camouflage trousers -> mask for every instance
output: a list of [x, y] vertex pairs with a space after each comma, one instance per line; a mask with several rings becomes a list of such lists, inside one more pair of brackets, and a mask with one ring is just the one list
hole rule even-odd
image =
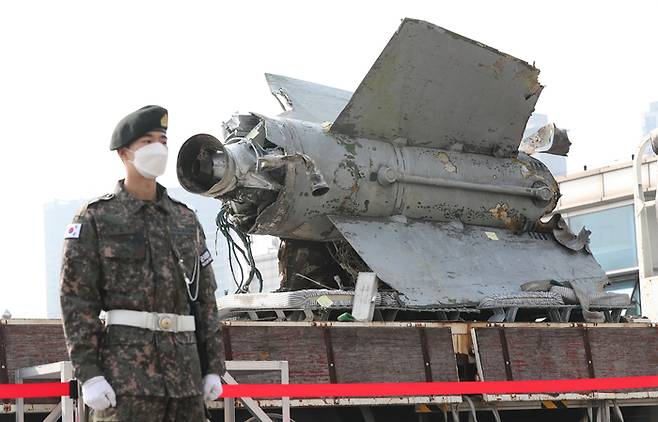
[[92, 411], [91, 418], [91, 422], [104, 422], [108, 421], [133, 422], [205, 422], [204, 402], [202, 396], [196, 396], [180, 398], [136, 396], [124, 396], [116, 396], [116, 407], [111, 407], [102, 411]]

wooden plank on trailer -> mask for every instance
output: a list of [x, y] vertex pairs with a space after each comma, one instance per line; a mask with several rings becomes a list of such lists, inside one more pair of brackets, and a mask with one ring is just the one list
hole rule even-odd
[[[288, 361], [290, 372], [290, 383], [330, 383], [324, 336], [321, 328], [312, 326], [288, 326], [285, 322], [278, 326], [264, 326], [259, 324], [236, 326], [222, 326], [224, 340], [229, 339], [230, 343], [232, 360], [240, 361], [245, 360], [255, 361], [266, 360]], [[234, 376], [239, 383], [281, 383], [280, 375], [269, 373], [260, 373], [252, 374], [238, 373]]]
[[[425, 359], [423, 354], [420, 327], [374, 327], [367, 328], [331, 327], [338, 383], [377, 382], [421, 382], [426, 381]], [[427, 353], [434, 381], [457, 381], [457, 367], [453, 348], [451, 332], [448, 328], [437, 328], [435, 329], [424, 329], [427, 337]]]
[[[336, 383], [373, 382], [421, 382], [426, 380], [426, 363], [429, 363], [433, 381], [454, 381], [458, 379], [451, 331], [449, 327], [424, 328], [426, 340], [426, 354], [423, 353], [420, 327], [382, 326], [355, 326], [345, 325], [328, 327], [320, 326], [298, 326], [285, 324], [281, 326], [263, 326], [255, 324], [251, 326], [223, 326], [224, 337], [229, 336], [233, 360], [280, 360], [289, 361], [290, 383], [332, 383], [329, 368], [329, 355], [333, 358]], [[239, 374], [235, 377], [241, 383], [262, 383], [281, 382], [274, 374]], [[327, 351], [326, 335], [331, 337], [332, 354]]]
[[441, 328], [435, 327], [433, 328], [425, 328], [425, 332], [427, 337], [429, 358], [430, 358], [433, 381], [458, 381], [458, 371], [454, 349], [454, 341], [450, 327]]
[[[588, 378], [592, 373], [597, 377], [616, 377], [654, 375], [658, 372], [658, 327], [636, 326], [629, 325], [612, 327], [608, 323], [598, 327], [592, 326], [550, 327], [546, 326], [528, 327], [504, 327], [509, 349], [510, 364], [514, 379], [524, 380]], [[506, 380], [506, 373], [499, 333], [500, 327], [478, 327], [472, 329], [479, 379], [486, 381]], [[484, 401], [531, 401], [542, 400], [623, 399], [632, 397], [639, 390], [630, 390], [621, 392], [589, 393], [582, 394], [577, 392], [554, 395], [539, 394], [491, 395], [484, 395]], [[642, 389], [642, 394], [651, 392]]]
[[13, 382], [13, 373], [15, 369], [69, 360], [65, 342], [63, 329], [63, 325], [41, 324], [31, 324], [29, 325], [3, 325], [4, 345], [6, 356], [6, 363], [9, 376], [9, 383]]
[[641, 376], [658, 374], [658, 328], [635, 328], [589, 329], [589, 336], [594, 369], [597, 377]]
[[[7, 381], [11, 383], [15, 382], [14, 376], [16, 369], [63, 361], [67, 361], [69, 358], [65, 342], [63, 327], [60, 319], [58, 324], [45, 320], [33, 321], [29, 324], [20, 324], [15, 321], [3, 321], [2, 328], [3, 336], [2, 340], [6, 361], [2, 364], [6, 366]], [[60, 399], [54, 398], [24, 399], [25, 404], [42, 403], [57, 403]], [[3, 400], [8, 404], [14, 400]]]
[[[474, 328], [478, 346], [478, 351], [482, 369], [481, 380], [507, 380], [509, 370], [514, 380], [532, 380], [572, 378], [585, 378], [589, 377], [587, 362], [582, 333], [579, 328], [520, 328], [507, 327], [503, 328]], [[506, 365], [499, 329], [504, 329], [509, 355], [509, 365]]]

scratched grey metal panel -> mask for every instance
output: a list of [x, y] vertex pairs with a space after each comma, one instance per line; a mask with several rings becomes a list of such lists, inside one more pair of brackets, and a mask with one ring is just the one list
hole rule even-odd
[[342, 216], [330, 216], [331, 220], [344, 237], [375, 272], [380, 279], [402, 294], [400, 298], [406, 305], [413, 306], [477, 304], [484, 297], [494, 294], [508, 294], [521, 292], [520, 285], [528, 281], [546, 279], [562, 281], [577, 279], [590, 279], [592, 290], [596, 290], [597, 282], [605, 277], [605, 273], [592, 256], [584, 251], [575, 252], [561, 246], [551, 238], [542, 239], [528, 233], [516, 235], [506, 230], [464, 225], [457, 223], [441, 223], [409, 220], [405, 222], [397, 217], [370, 219]]
[[391, 141], [400, 137], [407, 139], [410, 145], [426, 146], [446, 149], [455, 144], [462, 144], [465, 151], [491, 155], [499, 146], [499, 153], [508, 156], [515, 153], [522, 137], [524, 129], [542, 88], [537, 79], [540, 71], [527, 63], [489, 47], [424, 21], [405, 19], [359, 86], [349, 103], [336, 120], [330, 131], [350, 136]]
[[319, 123], [326, 122], [333, 122], [352, 96], [351, 92], [284, 76], [265, 73], [269, 88], [286, 109], [293, 108], [280, 114], [280, 116]]

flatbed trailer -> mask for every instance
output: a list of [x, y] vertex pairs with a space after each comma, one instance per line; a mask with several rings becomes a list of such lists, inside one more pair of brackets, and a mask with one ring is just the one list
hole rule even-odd
[[[645, 322], [592, 324], [573, 323], [403, 322], [353, 322], [223, 321], [221, 328], [224, 346], [222, 352], [232, 368], [242, 367], [242, 371], [228, 371], [237, 383], [288, 383], [297, 384], [400, 382], [538, 380], [637, 376], [658, 374], [658, 324]], [[539, 420], [614, 420], [619, 411], [626, 420], [658, 421], [658, 389], [634, 391], [546, 394], [461, 395], [429, 396], [289, 399], [290, 415], [295, 422], [310, 420], [328, 421], [451, 420], [502, 420], [509, 421], [534, 419]], [[61, 320], [2, 320], [0, 327], [2, 376], [9, 382], [15, 382], [15, 369], [66, 359]], [[55, 401], [31, 400], [24, 405], [28, 420], [37, 420], [58, 405]], [[208, 403], [214, 421], [231, 420], [230, 400], [221, 400]], [[251, 402], [269, 414], [282, 414], [283, 399], [255, 399]], [[0, 409], [0, 420], [14, 420], [15, 403], [7, 400]], [[245, 421], [252, 417], [241, 400], [236, 400], [235, 421]], [[285, 372], [280, 365], [262, 372], [267, 363], [285, 362]], [[245, 373], [253, 362], [261, 363]], [[45, 341], [50, 347], [39, 347]]]

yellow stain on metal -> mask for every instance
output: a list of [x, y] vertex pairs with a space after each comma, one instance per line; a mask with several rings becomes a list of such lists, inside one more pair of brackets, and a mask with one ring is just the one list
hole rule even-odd
[[509, 208], [508, 204], [504, 203], [499, 203], [493, 208], [489, 209], [490, 214], [496, 219], [502, 221], [507, 225], [512, 225], [512, 219], [509, 215]]
[[498, 220], [503, 222], [506, 228], [513, 231], [515, 230], [519, 230], [522, 225], [522, 221], [519, 221], [519, 217], [514, 217], [510, 212], [509, 206], [507, 203], [499, 202], [495, 207], [488, 210], [494, 219]]

